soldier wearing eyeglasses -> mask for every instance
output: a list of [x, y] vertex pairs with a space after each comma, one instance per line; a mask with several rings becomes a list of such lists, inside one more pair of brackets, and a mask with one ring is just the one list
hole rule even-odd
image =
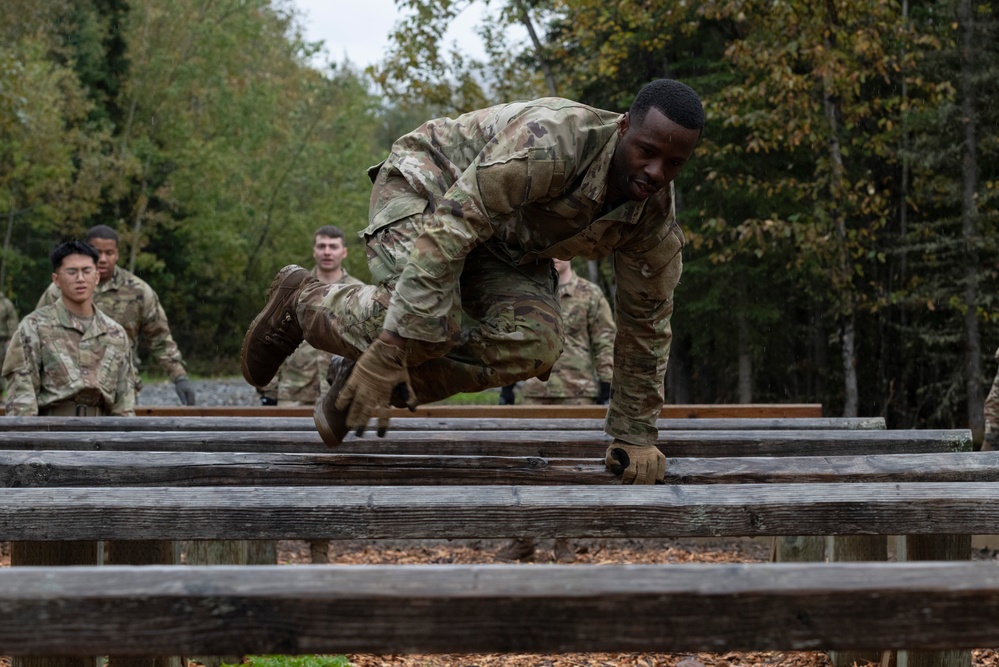
[[61, 296], [53, 303], [37, 309], [22, 319], [10, 343], [2, 372], [7, 385], [6, 414], [13, 416], [53, 415], [66, 416], [134, 415], [135, 393], [129, 339], [123, 327], [95, 307], [93, 298], [100, 276], [97, 266], [98, 253], [92, 246], [81, 241], [69, 241], [56, 247], [50, 255], [53, 267], [52, 281]]

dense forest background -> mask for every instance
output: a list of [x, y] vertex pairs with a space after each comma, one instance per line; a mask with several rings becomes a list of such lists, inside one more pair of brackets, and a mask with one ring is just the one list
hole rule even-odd
[[[995, 1], [727, 0], [491, 0], [480, 34], [488, 57], [475, 60], [438, 40], [447, 22], [474, 0], [398, 0], [400, 19], [384, 62], [363, 72], [347, 62], [314, 66], [320, 45], [305, 42], [293, 7], [281, 0], [5, 0], [0, 7], [0, 220], [3, 226], [0, 286], [26, 314], [51, 278], [47, 255], [54, 243], [103, 222], [122, 234], [122, 264], [152, 283], [165, 305], [175, 337], [195, 372], [236, 373], [240, 341], [275, 271], [291, 261], [311, 265], [311, 232], [321, 224], [336, 223], [350, 234], [349, 272], [367, 278], [359, 231], [365, 226], [369, 185], [364, 169], [382, 159], [393, 139], [427, 119], [499, 102], [555, 94], [623, 112], [641, 84], [658, 77], [680, 78], [701, 93], [709, 120], [696, 156], [675, 184], [687, 243], [674, 323], [674, 346], [666, 383], [671, 402], [821, 402], [828, 415], [883, 415], [893, 427], [970, 427], [980, 439], [984, 395], [997, 367], [993, 352], [999, 344], [999, 26]], [[609, 263], [578, 268], [613, 290]], [[526, 29], [526, 41], [509, 40], [510, 25]]]

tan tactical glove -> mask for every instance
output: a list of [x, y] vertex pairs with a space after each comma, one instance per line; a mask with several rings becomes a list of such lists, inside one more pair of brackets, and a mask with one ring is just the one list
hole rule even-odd
[[358, 359], [335, 404], [337, 410], [346, 411], [346, 427], [361, 436], [371, 416], [378, 415], [378, 436], [383, 437], [388, 427], [392, 393], [394, 388], [411, 410], [415, 409], [417, 398], [410, 384], [404, 349], [376, 339]]
[[650, 445], [646, 446], [630, 444], [620, 440], [614, 439], [606, 451], [605, 458], [605, 465], [616, 475], [621, 476], [623, 484], [653, 484], [664, 481], [666, 467], [666, 457], [654, 446]]

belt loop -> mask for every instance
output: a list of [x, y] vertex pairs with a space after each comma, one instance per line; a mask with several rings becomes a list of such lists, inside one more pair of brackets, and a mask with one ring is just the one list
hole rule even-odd
[[77, 417], [84, 417], [88, 416], [88, 405], [77, 404], [75, 410]]

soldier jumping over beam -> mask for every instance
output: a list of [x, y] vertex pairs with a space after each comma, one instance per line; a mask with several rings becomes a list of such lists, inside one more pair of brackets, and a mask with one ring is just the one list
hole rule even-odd
[[325, 443], [335, 447], [351, 429], [362, 435], [370, 418], [377, 416], [380, 436], [388, 426], [389, 406], [411, 406], [535, 377], [545, 377], [562, 351], [563, 330], [552, 259], [613, 257], [617, 284], [614, 389], [604, 429], [612, 438], [605, 461], [624, 483], [651, 484], [665, 477], [665, 457], [655, 446], [670, 344], [674, 289], [680, 277], [683, 237], [675, 218], [672, 181], [693, 154], [705, 120], [697, 93], [679, 81], [663, 79], [645, 85], [624, 115], [558, 98], [503, 104], [451, 118], [434, 119], [396, 141], [387, 160], [368, 171], [373, 183], [366, 244], [373, 285], [325, 285], [297, 265], [282, 268], [270, 286], [267, 305], [249, 326], [240, 355], [244, 377], [254, 386], [264, 387], [303, 339], [315, 347], [340, 356], [329, 367], [330, 390], [316, 403], [315, 422]]

